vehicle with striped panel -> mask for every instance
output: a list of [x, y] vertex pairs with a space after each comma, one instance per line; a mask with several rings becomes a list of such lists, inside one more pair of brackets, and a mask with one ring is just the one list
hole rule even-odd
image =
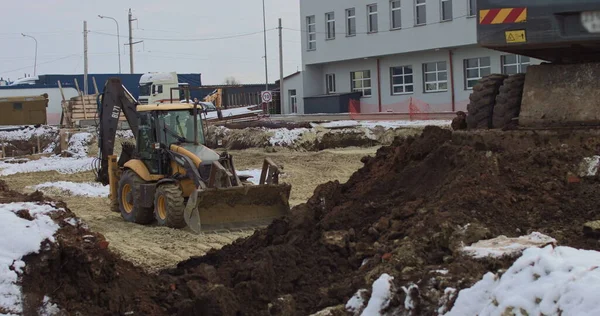
[[492, 74], [482, 78], [474, 88], [467, 109], [467, 113], [460, 112], [453, 125], [457, 129], [491, 129], [495, 128], [544, 129], [594, 125], [600, 125], [600, 0], [477, 0], [478, 15], [477, 32], [477, 41], [480, 46], [497, 51], [538, 59], [544, 61], [539, 65], [530, 65], [525, 72], [511, 75], [499, 74]]

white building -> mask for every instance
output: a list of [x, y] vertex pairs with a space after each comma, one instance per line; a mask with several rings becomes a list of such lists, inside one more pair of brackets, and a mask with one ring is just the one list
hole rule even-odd
[[361, 91], [360, 111], [364, 113], [383, 112], [453, 112], [466, 109], [472, 88], [482, 76], [492, 73], [509, 73], [524, 72], [528, 64], [535, 64], [540, 62], [526, 57], [511, 55], [478, 47], [476, 33], [477, 14], [474, 0], [300, 0], [302, 30], [302, 57], [303, 69], [300, 76], [294, 75], [284, 81], [285, 97], [284, 113], [290, 113], [294, 92], [298, 113], [314, 113], [327, 112], [325, 108], [305, 107], [306, 98], [356, 91]]

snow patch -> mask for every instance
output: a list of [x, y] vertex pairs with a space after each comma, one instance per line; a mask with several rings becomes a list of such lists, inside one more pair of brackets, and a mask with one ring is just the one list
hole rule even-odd
[[66, 192], [71, 195], [77, 196], [98, 197], [108, 197], [109, 193], [109, 187], [96, 183], [89, 182], [83, 183], [63, 181], [59, 181], [55, 182], [47, 182], [33, 186], [33, 189], [41, 191], [47, 193], [49, 188], [55, 188]]
[[130, 139], [134, 138], [134, 136], [131, 130], [117, 130], [116, 132], [116, 136], [120, 138]]
[[[18, 274], [22, 273], [25, 263], [22, 259], [25, 255], [32, 253], [37, 253], [40, 249], [41, 244], [44, 240], [55, 241], [53, 235], [60, 228], [47, 214], [63, 209], [57, 209], [51, 205], [32, 203], [28, 202], [26, 203], [18, 203], [0, 204], [0, 223], [2, 223], [2, 229], [0, 229], [0, 310], [15, 314], [22, 313], [22, 297], [21, 288], [18, 284], [19, 279]], [[32, 221], [18, 217], [15, 213], [22, 210], [27, 210], [33, 219]]]
[[591, 177], [595, 176], [597, 174], [599, 165], [600, 165], [600, 156], [596, 155], [597, 156], [588, 157], [584, 157], [582, 162], [580, 163], [579, 168], [579, 176], [582, 177], [587, 177], [585, 176]]
[[360, 311], [364, 308], [365, 302], [364, 298], [362, 297], [366, 296], [366, 295], [368, 291], [365, 289], [360, 289], [349, 299], [345, 306], [345, 309], [349, 312], [356, 314], [360, 313]]
[[37, 128], [32, 126], [28, 126], [27, 128], [11, 131], [0, 131], [0, 139], [7, 141], [19, 141], [17, 140], [25, 141], [29, 140], [33, 137], [38, 136], [47, 136], [53, 133], [58, 133], [58, 129], [56, 127], [48, 126], [41, 126]]
[[8, 159], [0, 162], [0, 175], [10, 175], [20, 173], [40, 172], [47, 171], [56, 171], [65, 174], [69, 174], [91, 170], [95, 158], [89, 157], [79, 159], [77, 158], [64, 158], [56, 156], [50, 157], [43, 157], [37, 160], [30, 160], [23, 163], [9, 163], [12, 161], [17, 161], [13, 159]]
[[525, 249], [533, 247], [543, 247], [549, 244], [555, 244], [556, 240], [553, 238], [537, 232], [534, 232], [529, 235], [523, 236], [516, 238], [509, 238], [505, 236], [500, 236], [492, 239], [479, 241], [469, 246], [461, 248], [463, 252], [477, 259], [488, 257], [492, 257], [499, 258], [505, 256], [514, 256], [519, 254]]
[[73, 154], [74, 157], [78, 158], [82, 158], [87, 156], [88, 151], [88, 147], [93, 137], [91, 133], [86, 132], [77, 133], [72, 135], [69, 140], [68, 147], [67, 151]]
[[249, 169], [251, 170], [236, 171], [236, 172], [238, 175], [238, 177], [242, 175], [247, 175], [252, 177], [247, 180], [249, 181], [256, 185], [258, 185], [260, 181], [260, 178], [262, 171], [261, 169]]
[[390, 302], [392, 296], [392, 292], [393, 284], [392, 282], [394, 278], [388, 274], [384, 273], [373, 283], [372, 288], [372, 293], [367, 305], [367, 306], [361, 315], [363, 316], [380, 315], [381, 310], [387, 308]]
[[61, 311], [56, 304], [52, 303], [50, 298], [46, 295], [43, 300], [42, 306], [40, 307], [38, 311], [38, 315], [43, 316], [51, 316], [58, 315], [62, 312]]
[[530, 248], [525, 250], [520, 258], [500, 277], [490, 272], [472, 287], [461, 291], [451, 311], [445, 315], [451, 316], [498, 315], [513, 311], [522, 315], [574, 315], [583, 316], [600, 315], [600, 306], [597, 302], [600, 291], [600, 270], [598, 266], [600, 259], [600, 252], [561, 246], [557, 247], [550, 245], [543, 248]]
[[406, 311], [411, 310], [415, 308], [415, 306], [412, 298], [411, 295], [412, 292], [418, 290], [418, 286], [415, 284], [410, 284], [408, 288], [403, 286], [402, 289], [405, 293], [406, 297], [405, 296], [404, 307]]
[[305, 133], [310, 131], [309, 129], [305, 128], [289, 129], [285, 128], [281, 128], [275, 130], [274, 134], [269, 141], [272, 146], [287, 146], [291, 145]]

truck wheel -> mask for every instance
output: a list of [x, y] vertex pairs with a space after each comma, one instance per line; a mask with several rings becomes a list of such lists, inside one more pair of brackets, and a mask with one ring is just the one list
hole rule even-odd
[[521, 73], [512, 75], [505, 79], [503, 85], [500, 87], [498, 96], [496, 98], [496, 102], [493, 113], [493, 128], [503, 128], [509, 124], [513, 119], [519, 116], [520, 111], [525, 79], [525, 74]]
[[131, 222], [139, 224], [150, 224], [153, 220], [152, 208], [145, 208], [135, 204], [142, 199], [138, 196], [140, 194], [139, 185], [144, 183], [144, 180], [139, 177], [136, 173], [130, 170], [126, 170], [122, 175], [119, 182], [118, 195], [119, 210], [122, 216], [127, 222]]
[[504, 80], [507, 76], [502, 74], [491, 74], [481, 79], [475, 86], [469, 98], [470, 102], [467, 106], [468, 115], [466, 119], [468, 129], [485, 129], [492, 128], [492, 121], [494, 108], [497, 94], [499, 93], [499, 89], [502, 85]]
[[185, 207], [183, 193], [177, 184], [171, 183], [159, 185], [155, 193], [154, 214], [159, 225], [174, 228], [183, 228], [187, 226], [184, 218], [184, 209]]

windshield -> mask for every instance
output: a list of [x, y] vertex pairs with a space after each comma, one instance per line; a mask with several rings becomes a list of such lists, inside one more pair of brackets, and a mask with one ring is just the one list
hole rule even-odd
[[[176, 143], [194, 143], [194, 129], [193, 110], [176, 110], [178, 111], [158, 112], [158, 119], [160, 138], [168, 145]], [[197, 116], [198, 128], [198, 142], [201, 144], [205, 144], [202, 121], [200, 115]]]
[[149, 96], [151, 91], [151, 83], [146, 83], [148, 84], [144, 84], [140, 85], [140, 96]]

